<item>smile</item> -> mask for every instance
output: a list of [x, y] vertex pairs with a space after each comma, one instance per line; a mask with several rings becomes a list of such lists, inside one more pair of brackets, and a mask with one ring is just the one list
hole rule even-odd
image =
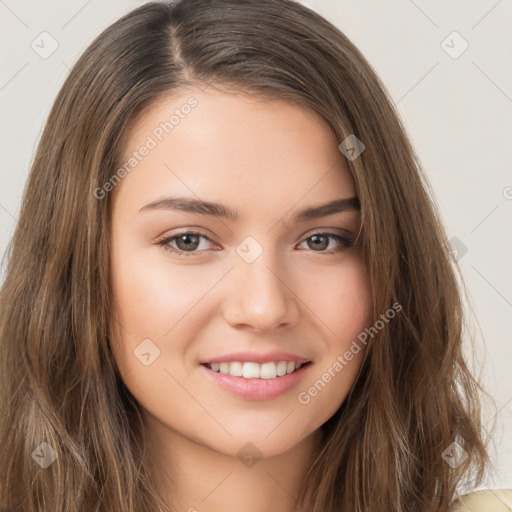
[[241, 377], [247, 379], [273, 379], [293, 373], [301, 367], [303, 363], [292, 361], [286, 361], [268, 362], [261, 364], [254, 362], [247, 362], [236, 361], [232, 362], [226, 362], [205, 364], [206, 367], [215, 372], [236, 377]]
[[233, 396], [252, 401], [271, 400], [290, 392], [297, 387], [308, 372], [313, 361], [297, 362], [280, 360], [282, 361], [268, 361], [261, 364], [249, 361], [215, 362], [199, 364], [199, 368], [209, 383], [213, 384]]

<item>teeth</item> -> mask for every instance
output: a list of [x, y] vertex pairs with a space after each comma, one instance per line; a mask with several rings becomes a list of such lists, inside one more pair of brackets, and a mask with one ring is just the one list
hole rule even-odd
[[236, 361], [232, 362], [213, 363], [206, 365], [212, 370], [223, 374], [250, 379], [272, 379], [292, 373], [303, 365], [297, 362], [289, 362], [285, 361], [271, 362], [260, 364], [253, 362], [244, 362]]
[[243, 364], [240, 362], [234, 362], [232, 363], [228, 363], [229, 365], [229, 374], [233, 376], [240, 377], [243, 375]]
[[243, 365], [243, 369], [242, 376], [249, 379], [252, 378], [259, 378], [260, 376], [260, 365], [256, 363], [250, 362], [245, 362]]
[[287, 365], [286, 361], [281, 361], [277, 364], [276, 373], [277, 371], [277, 376], [283, 376], [287, 374]]
[[277, 377], [277, 371], [276, 364], [273, 362], [268, 362], [261, 365], [260, 374], [260, 378], [263, 379], [272, 379]]

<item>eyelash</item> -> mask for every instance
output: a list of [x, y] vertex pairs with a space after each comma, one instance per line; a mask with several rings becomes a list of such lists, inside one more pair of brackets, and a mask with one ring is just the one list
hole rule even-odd
[[[174, 235], [170, 237], [166, 237], [155, 242], [159, 246], [160, 246], [165, 250], [187, 257], [200, 255], [203, 251], [182, 251], [170, 245], [171, 242], [185, 235], [190, 235], [202, 237], [212, 242], [209, 237], [202, 233], [193, 230], [191, 231], [186, 231]], [[334, 250], [312, 251], [322, 254], [334, 254], [345, 250], [351, 247], [355, 244], [351, 238], [341, 236], [338, 233], [319, 231], [310, 234], [305, 239], [304, 237], [303, 242], [314, 236], [325, 236], [337, 239], [342, 245], [341, 249]]]

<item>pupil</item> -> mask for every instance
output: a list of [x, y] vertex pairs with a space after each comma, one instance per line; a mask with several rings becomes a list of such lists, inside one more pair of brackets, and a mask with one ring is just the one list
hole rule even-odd
[[[186, 250], [191, 248], [193, 249], [197, 248], [197, 247], [199, 243], [198, 238], [200, 238], [196, 235], [183, 235], [177, 240], [178, 248]], [[191, 243], [186, 242], [186, 240], [191, 238], [193, 239], [197, 239]], [[181, 247], [180, 248], [180, 243], [184, 243], [185, 244]]]
[[[186, 234], [181, 236], [177, 241], [177, 245], [181, 250], [196, 249], [199, 244], [199, 237], [196, 235], [190, 235]], [[309, 239], [313, 241], [313, 248], [317, 248], [324, 249], [327, 247], [326, 242], [327, 238], [323, 236], [319, 235], [314, 235]], [[189, 240], [192, 239], [192, 242]]]
[[[321, 249], [325, 249], [326, 248], [326, 244], [325, 243], [326, 237], [319, 235], [314, 235], [310, 238], [313, 240], [317, 239], [324, 239], [324, 243], [323, 244], [320, 242]], [[314, 247], [319, 248], [319, 245], [316, 243], [314, 243]]]

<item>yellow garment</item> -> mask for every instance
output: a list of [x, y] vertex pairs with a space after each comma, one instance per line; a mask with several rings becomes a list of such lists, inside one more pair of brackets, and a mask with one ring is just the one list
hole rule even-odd
[[466, 495], [460, 496], [456, 502], [454, 507], [453, 512], [512, 512], [512, 489], [495, 489], [491, 490], [484, 490], [472, 492]]

